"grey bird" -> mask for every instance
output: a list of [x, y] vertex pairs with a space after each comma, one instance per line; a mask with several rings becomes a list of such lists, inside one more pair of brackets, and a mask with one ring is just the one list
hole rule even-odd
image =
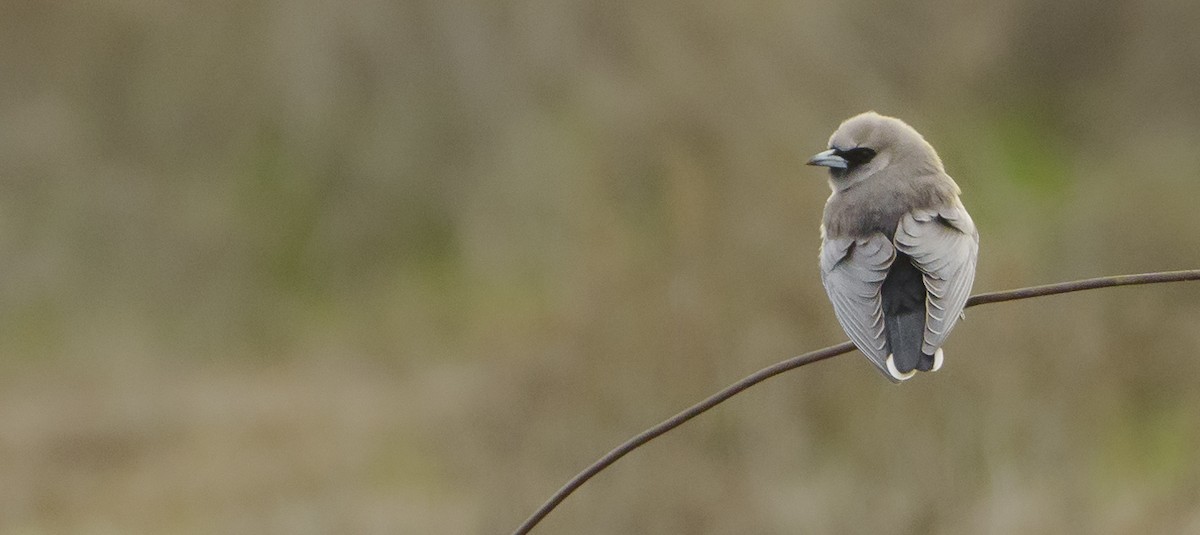
[[841, 326], [861, 352], [893, 382], [908, 380], [918, 371], [937, 371], [945, 358], [941, 347], [963, 311], [973, 283], [978, 250], [978, 232], [959, 198], [960, 188], [946, 172], [935, 150], [915, 129], [898, 119], [869, 112], [845, 120], [829, 139], [828, 149], [813, 156], [807, 164], [829, 168], [832, 193], [826, 204], [821, 229], [822, 242], [820, 260], [822, 280]]

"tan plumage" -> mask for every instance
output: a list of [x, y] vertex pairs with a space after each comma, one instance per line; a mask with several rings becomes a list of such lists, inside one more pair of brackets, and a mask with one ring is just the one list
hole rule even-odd
[[978, 246], [978, 232], [958, 197], [960, 189], [945, 171], [935, 151], [918, 132], [901, 120], [869, 112], [847, 119], [830, 138], [828, 150], [814, 156], [808, 164], [829, 167], [832, 193], [825, 207], [820, 260], [822, 279], [839, 322], [855, 344], [886, 377], [897, 382], [911, 377], [914, 370], [933, 371], [942, 365], [942, 345], [961, 315], [973, 282]]

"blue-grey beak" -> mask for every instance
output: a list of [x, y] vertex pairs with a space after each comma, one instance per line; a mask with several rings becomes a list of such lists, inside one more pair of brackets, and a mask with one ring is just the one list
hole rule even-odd
[[849, 166], [846, 159], [836, 154], [837, 149], [830, 149], [817, 154], [808, 160], [807, 165], [818, 166], [840, 169], [845, 169]]

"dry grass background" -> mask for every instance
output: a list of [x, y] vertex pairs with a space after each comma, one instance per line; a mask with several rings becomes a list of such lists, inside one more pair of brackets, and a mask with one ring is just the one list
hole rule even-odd
[[[1114, 273], [1200, 266], [1200, 7], [1191, 2], [913, 2], [426, 1], [165, 3], [106, 0], [84, 3], [16, 1], [0, 4], [0, 450], [0, 533], [504, 533], [578, 469], [637, 431], [765, 364], [843, 340], [817, 279], [817, 223], [828, 190], [821, 172], [801, 166], [843, 118], [868, 108], [904, 117], [939, 148], [983, 234], [978, 292]], [[855, 354], [805, 368], [762, 385], [628, 457], [575, 494], [541, 526], [546, 533], [1178, 533], [1200, 531], [1200, 286], [1178, 285], [1106, 291], [977, 308], [951, 339], [944, 371], [894, 388]]]

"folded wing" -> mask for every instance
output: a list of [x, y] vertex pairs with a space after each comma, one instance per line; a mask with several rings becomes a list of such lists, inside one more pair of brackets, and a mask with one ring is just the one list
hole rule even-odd
[[894, 239], [896, 248], [911, 257], [913, 262], [924, 275], [923, 279], [928, 295], [926, 305], [926, 323], [922, 352], [931, 354], [943, 344], [954, 325], [961, 316], [970, 292], [974, 277], [978, 250], [978, 235], [972, 220], [960, 203], [956, 199], [953, 205], [933, 210], [917, 210], [901, 218]]
[[856, 346], [887, 376], [886, 361], [888, 351], [881, 297], [881, 288], [895, 256], [895, 249], [887, 237], [881, 234], [874, 234], [867, 238], [854, 239], [846, 238], [827, 238], [823, 241], [820, 260], [823, 283], [833, 304], [837, 319]]

